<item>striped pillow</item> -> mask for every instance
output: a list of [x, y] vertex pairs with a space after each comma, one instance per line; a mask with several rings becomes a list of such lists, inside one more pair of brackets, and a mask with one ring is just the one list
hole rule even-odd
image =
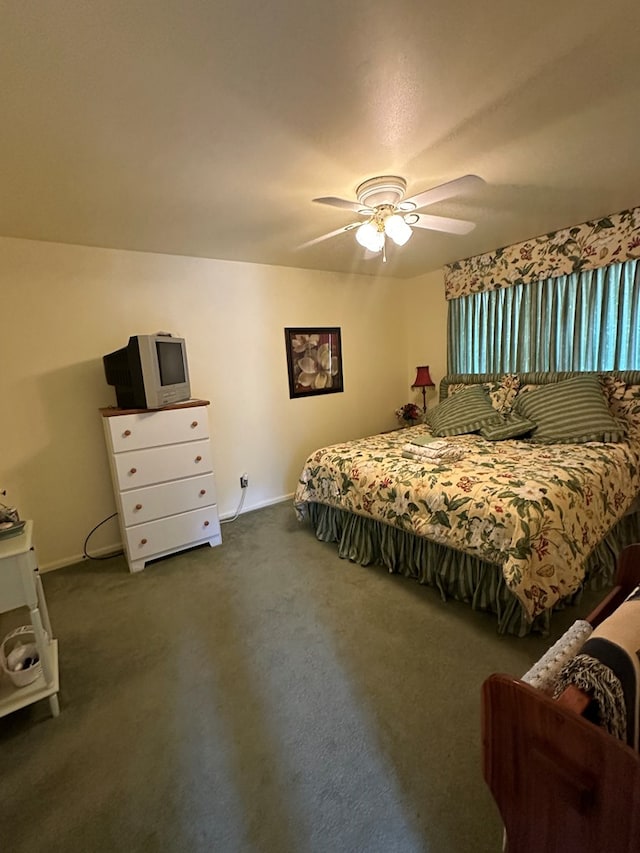
[[501, 418], [500, 422], [482, 427], [480, 433], [483, 438], [493, 441], [502, 440], [518, 437], [530, 432], [536, 427], [536, 423], [531, 420], [513, 412]]
[[446, 398], [435, 407], [427, 412], [425, 420], [435, 436], [448, 436], [476, 432], [486, 425], [502, 421], [490, 401], [487, 393], [481, 386], [472, 386]]
[[624, 426], [611, 415], [599, 379], [596, 375], [583, 375], [540, 387], [536, 390], [518, 396], [514, 408], [515, 412], [535, 422], [536, 426], [530, 441], [541, 443], [582, 443], [590, 441], [611, 442], [621, 442], [625, 436]]

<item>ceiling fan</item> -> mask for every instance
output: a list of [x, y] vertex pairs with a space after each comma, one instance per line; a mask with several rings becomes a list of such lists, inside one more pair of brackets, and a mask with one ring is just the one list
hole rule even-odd
[[385, 176], [370, 178], [359, 185], [356, 190], [356, 201], [333, 197], [314, 198], [315, 202], [353, 211], [365, 219], [352, 223], [303, 243], [299, 248], [305, 248], [346, 232], [356, 229], [355, 237], [359, 244], [373, 254], [381, 253], [386, 262], [386, 237], [390, 238], [396, 245], [403, 246], [412, 236], [412, 227], [460, 235], [467, 234], [475, 228], [475, 222], [415, 212], [424, 207], [469, 191], [484, 183], [483, 179], [475, 175], [466, 175], [416, 194], [405, 199], [406, 180], [399, 176]]

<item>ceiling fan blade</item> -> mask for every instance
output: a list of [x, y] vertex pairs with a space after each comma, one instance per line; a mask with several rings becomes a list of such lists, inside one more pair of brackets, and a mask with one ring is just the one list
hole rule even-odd
[[351, 201], [335, 197], [323, 197], [312, 199], [313, 202], [325, 204], [335, 207], [346, 209], [365, 215], [374, 213], [373, 209], [365, 206], [356, 201]]
[[361, 222], [355, 222], [342, 227], [305, 242], [296, 247], [297, 250], [303, 249], [324, 241], [333, 237], [349, 231], [361, 225]]
[[420, 228], [459, 235], [469, 234], [476, 227], [476, 223], [469, 221], [425, 214], [409, 214], [406, 218], [410, 226]]
[[398, 206], [400, 210], [407, 210], [418, 209], [472, 190], [484, 184], [484, 180], [478, 176], [469, 174], [458, 178], [412, 196], [399, 202]]

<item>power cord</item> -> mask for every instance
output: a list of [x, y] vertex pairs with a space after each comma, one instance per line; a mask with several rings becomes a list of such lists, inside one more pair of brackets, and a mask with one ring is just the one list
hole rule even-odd
[[221, 520], [221, 524], [234, 522], [238, 517], [240, 513], [243, 506], [246, 493], [248, 487], [244, 487], [242, 490], [241, 497], [236, 511], [233, 517]]
[[98, 556], [90, 555], [87, 551], [87, 544], [90, 538], [98, 528], [111, 519], [119, 514], [115, 512], [100, 522], [90, 531], [85, 540], [83, 546], [83, 555], [88, 559], [97, 561], [100, 560], [107, 560], [117, 556], [120, 556], [124, 554], [123, 550], [118, 551], [108, 555]]

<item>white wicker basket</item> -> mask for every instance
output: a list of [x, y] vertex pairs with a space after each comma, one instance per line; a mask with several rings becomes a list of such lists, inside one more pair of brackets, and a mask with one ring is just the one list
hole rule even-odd
[[34, 631], [32, 625], [24, 625], [12, 631], [5, 636], [0, 647], [0, 665], [16, 687], [26, 686], [36, 680], [41, 673], [42, 669], [36, 644]]

